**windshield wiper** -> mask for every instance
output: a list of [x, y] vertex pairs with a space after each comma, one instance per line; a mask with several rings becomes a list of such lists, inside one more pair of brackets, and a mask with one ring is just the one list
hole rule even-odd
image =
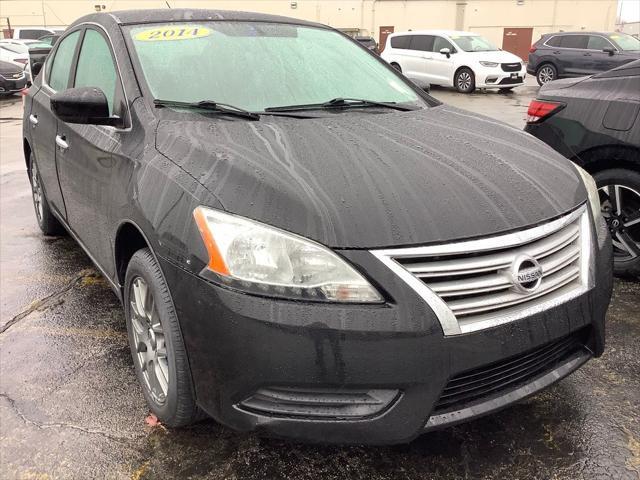
[[401, 111], [411, 111], [416, 109], [412, 107], [399, 105], [394, 102], [383, 102], [363, 99], [338, 97], [323, 103], [313, 104], [309, 104], [272, 107], [264, 108], [265, 112], [280, 112], [306, 110], [343, 108], [354, 107], [380, 107], [393, 109]]
[[206, 100], [195, 102], [186, 102], [170, 100], [154, 99], [154, 105], [157, 107], [175, 107], [182, 108], [201, 109], [223, 113], [228, 115], [232, 115], [253, 120], [260, 120], [260, 114], [253, 112], [231, 105], [210, 100]]

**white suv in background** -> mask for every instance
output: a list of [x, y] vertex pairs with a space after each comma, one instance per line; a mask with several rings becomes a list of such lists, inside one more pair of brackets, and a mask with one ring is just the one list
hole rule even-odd
[[523, 84], [526, 74], [526, 69], [521, 58], [495, 47], [490, 41], [474, 33], [458, 31], [430, 30], [423, 30], [391, 34], [387, 39], [385, 47], [381, 57], [417, 84], [424, 87], [431, 85], [453, 86], [462, 93], [471, 93], [477, 88], [498, 88], [502, 91], [508, 91]]

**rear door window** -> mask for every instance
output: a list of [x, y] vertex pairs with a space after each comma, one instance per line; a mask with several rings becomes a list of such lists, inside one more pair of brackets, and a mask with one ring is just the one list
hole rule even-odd
[[555, 47], [559, 47], [561, 46], [562, 38], [564, 37], [560, 36], [555, 36], [546, 41], [546, 45]]
[[36, 29], [21, 29], [18, 35], [20, 39], [37, 39], [43, 36], [52, 33], [48, 30]]
[[412, 36], [408, 35], [405, 35], [401, 36], [396, 36], [391, 38], [391, 46], [392, 48], [401, 49], [408, 49], [411, 41]]
[[415, 50], [431, 52], [433, 47], [434, 37], [429, 35], [413, 35], [409, 48], [412, 50]]
[[47, 70], [47, 79], [48, 83], [53, 90], [58, 91], [64, 90], [68, 88], [70, 74], [73, 58], [80, 35], [81, 31], [76, 31], [63, 39], [59, 44]]
[[586, 49], [588, 44], [589, 39], [589, 35], [566, 35], [562, 37], [561, 47], [565, 48], [582, 49]]

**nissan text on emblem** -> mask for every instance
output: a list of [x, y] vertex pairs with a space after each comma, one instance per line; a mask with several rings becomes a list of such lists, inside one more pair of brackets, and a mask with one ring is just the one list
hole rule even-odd
[[519, 255], [513, 262], [511, 266], [511, 278], [514, 289], [520, 293], [531, 293], [538, 289], [541, 283], [543, 274], [542, 268], [538, 261], [532, 257], [525, 255]]

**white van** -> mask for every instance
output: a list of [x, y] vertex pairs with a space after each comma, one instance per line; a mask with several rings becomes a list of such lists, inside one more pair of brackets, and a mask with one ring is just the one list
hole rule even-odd
[[455, 87], [461, 93], [471, 93], [477, 88], [498, 88], [502, 91], [508, 91], [523, 84], [526, 76], [526, 69], [521, 58], [495, 47], [490, 41], [477, 34], [459, 31], [431, 30], [424, 30], [390, 34], [381, 57], [420, 86], [438, 85]]
[[23, 40], [27, 39], [32, 40], [36, 40], [44, 36], [52, 34], [60, 34], [64, 31], [64, 27], [55, 27], [51, 28], [47, 27], [34, 27], [19, 27], [11, 29], [11, 39], [19, 39]]

